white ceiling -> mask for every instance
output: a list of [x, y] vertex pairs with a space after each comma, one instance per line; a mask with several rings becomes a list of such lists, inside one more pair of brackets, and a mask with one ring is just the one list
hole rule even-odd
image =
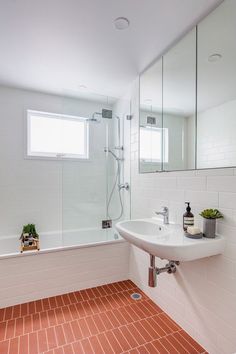
[[[115, 97], [120, 97], [140, 72], [177, 38], [194, 24], [221, 0], [56, 0], [0, 0], [0, 84], [37, 90], [65, 95], [80, 96], [81, 90], [78, 85], [87, 85], [87, 91]], [[130, 21], [130, 28], [124, 31], [118, 31], [114, 29], [113, 20], [120, 16], [126, 16]]]

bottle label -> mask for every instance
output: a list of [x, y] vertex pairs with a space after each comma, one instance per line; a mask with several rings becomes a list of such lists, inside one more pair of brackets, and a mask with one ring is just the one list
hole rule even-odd
[[184, 221], [183, 225], [184, 223], [183, 227], [184, 225], [184, 230], [187, 230], [188, 225], [189, 226], [193, 226], [194, 224], [194, 217], [184, 217]]

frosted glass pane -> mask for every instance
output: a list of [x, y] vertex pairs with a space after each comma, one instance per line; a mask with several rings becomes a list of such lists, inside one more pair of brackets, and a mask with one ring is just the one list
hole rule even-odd
[[69, 117], [63, 117], [47, 114], [35, 112], [37, 113], [29, 113], [28, 120], [28, 147], [27, 151], [29, 156], [47, 156], [51, 157], [59, 155], [67, 157], [81, 157], [86, 158], [88, 157], [87, 146], [87, 124], [85, 120], [68, 116]]
[[47, 118], [48, 117], [31, 116], [30, 129], [30, 150], [33, 152], [39, 152], [58, 153], [62, 152], [61, 145], [61, 122], [59, 119]]

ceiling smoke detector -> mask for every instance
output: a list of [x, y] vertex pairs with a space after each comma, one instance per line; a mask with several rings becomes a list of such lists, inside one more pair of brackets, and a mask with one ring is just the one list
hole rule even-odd
[[215, 54], [211, 54], [208, 58], [208, 62], [215, 63], [213, 62], [218, 62], [222, 57], [222, 55], [218, 53], [213, 53]]
[[119, 17], [115, 19], [114, 22], [115, 28], [118, 30], [124, 30], [128, 28], [130, 24], [129, 20], [127, 18], [123, 17]]

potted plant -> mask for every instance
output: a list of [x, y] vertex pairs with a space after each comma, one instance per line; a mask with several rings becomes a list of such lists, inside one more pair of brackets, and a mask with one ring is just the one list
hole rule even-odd
[[28, 225], [24, 225], [23, 228], [21, 236], [21, 238], [20, 238], [22, 241], [26, 246], [31, 245], [32, 245], [34, 240], [38, 240], [39, 239], [39, 235], [37, 234], [35, 225], [33, 224], [26, 224]]
[[216, 219], [224, 218], [223, 217], [219, 210], [215, 209], [204, 209], [200, 214], [203, 218], [203, 235], [208, 238], [215, 238], [216, 226]]

